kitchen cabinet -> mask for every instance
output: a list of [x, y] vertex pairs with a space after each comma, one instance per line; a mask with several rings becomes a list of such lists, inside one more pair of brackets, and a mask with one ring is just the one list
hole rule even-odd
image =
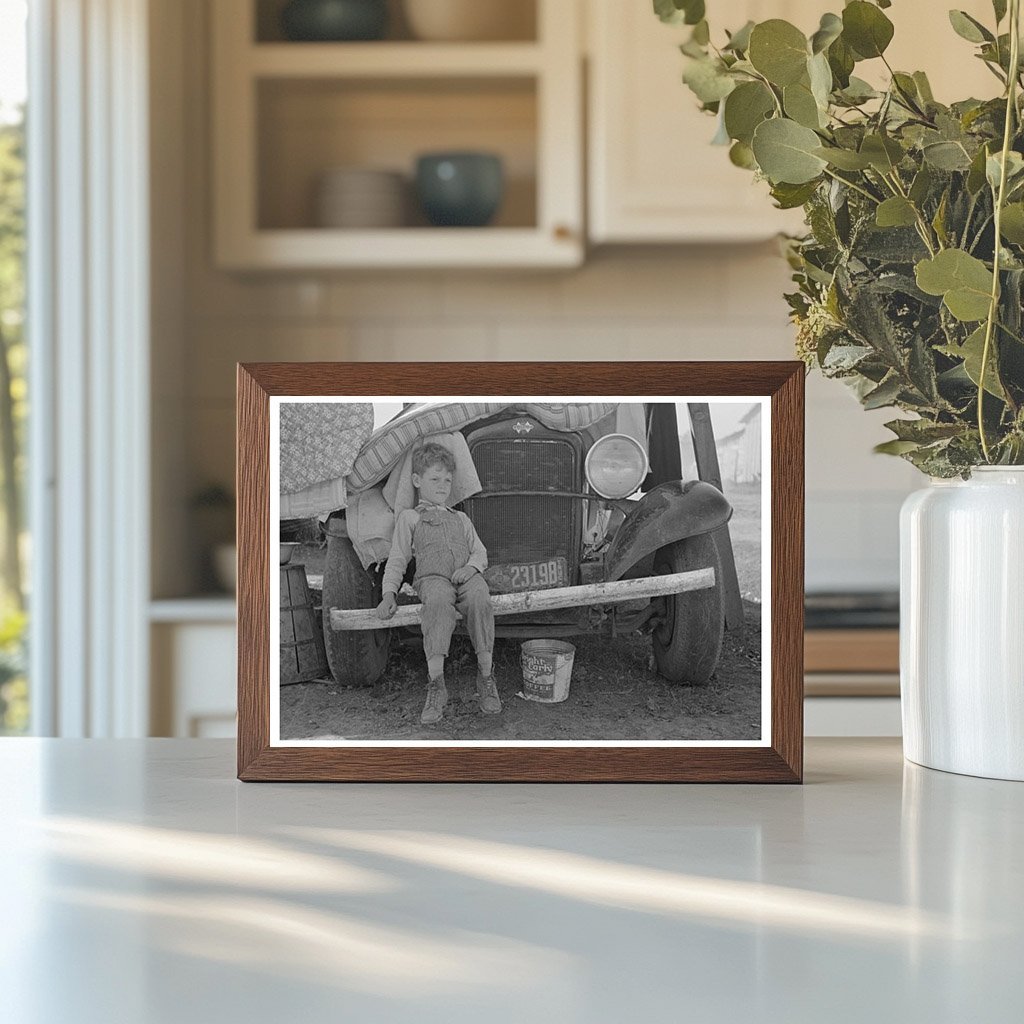
[[[560, 0], [510, 0], [533, 10], [533, 38], [502, 41], [437, 43], [401, 37], [369, 42], [295, 42], [281, 39], [276, 16], [281, 6], [276, 0], [220, 0], [211, 7], [213, 41], [212, 116], [214, 244], [217, 265], [231, 269], [572, 266], [583, 261], [581, 52], [578, 5]], [[356, 228], [319, 227], [313, 197], [324, 174], [341, 167], [400, 172], [408, 181], [422, 152], [473, 150], [497, 153], [505, 164], [505, 196], [494, 224], [481, 228], [430, 227], [410, 199], [402, 227]]]
[[[700, 112], [694, 97], [680, 80], [684, 63], [677, 46], [688, 37], [689, 27], [664, 25], [653, 15], [650, 3], [615, 0], [588, 0], [588, 231], [592, 243], [752, 241], [804, 229], [801, 211], [776, 211], [768, 195], [767, 184], [754, 182], [750, 173], [730, 164], [726, 148], [709, 145], [717, 127], [714, 119]], [[972, 46], [954, 34], [943, 8], [924, 0], [903, 0], [885, 11], [897, 29], [887, 57], [896, 69], [926, 70], [937, 98], [945, 102], [968, 97], [997, 95], [998, 83], [972, 55]], [[785, 18], [810, 35], [817, 27], [821, 13], [844, 6], [820, 0], [709, 0], [707, 5], [713, 40], [723, 38], [723, 29], [736, 30], [748, 20]], [[888, 77], [884, 65], [878, 60], [859, 63], [857, 74], [878, 85]], [[989, 0], [969, 0], [960, 6], [987, 24], [993, 20]]]
[[151, 735], [196, 738], [222, 738], [235, 736], [236, 714], [236, 612], [234, 600], [228, 596], [155, 601], [150, 605], [151, 637]]

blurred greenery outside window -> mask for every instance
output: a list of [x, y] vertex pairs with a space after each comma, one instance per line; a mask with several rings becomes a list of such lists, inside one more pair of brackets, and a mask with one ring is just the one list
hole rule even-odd
[[27, 603], [25, 589], [29, 551], [25, 511], [26, 460], [25, 455], [28, 403], [26, 380], [27, 354], [25, 335], [25, 49], [25, 0], [0, 0], [0, 735], [25, 733], [29, 724], [29, 694], [27, 674]]

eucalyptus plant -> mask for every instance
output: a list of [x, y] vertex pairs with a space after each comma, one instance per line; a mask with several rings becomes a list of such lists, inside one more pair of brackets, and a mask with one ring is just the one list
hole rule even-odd
[[[730, 161], [767, 180], [779, 208], [803, 207], [808, 233], [785, 241], [797, 291], [786, 296], [797, 331], [797, 350], [808, 366], [850, 385], [866, 409], [893, 407], [911, 415], [886, 424], [896, 437], [876, 450], [903, 457], [933, 477], [967, 476], [976, 464], [1024, 464], [1024, 142], [1020, 114], [1020, 0], [995, 0], [989, 26], [958, 10], [948, 12], [952, 29], [968, 43], [998, 83], [998, 95], [986, 99], [968, 98], [946, 105], [936, 100], [924, 72], [894, 70], [885, 56], [895, 30], [885, 12], [891, 0], [851, 0], [839, 14], [825, 13], [810, 38], [784, 19], [750, 22], [713, 44], [703, 0], [654, 0], [654, 11], [663, 21], [691, 26], [683, 78], [706, 112], [718, 118], [717, 142], [729, 146]], [[864, 61], [880, 61], [887, 71], [888, 87], [878, 91], [854, 73]]]

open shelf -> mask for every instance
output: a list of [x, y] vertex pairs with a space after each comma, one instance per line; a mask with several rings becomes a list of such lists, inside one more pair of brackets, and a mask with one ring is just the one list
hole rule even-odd
[[379, 43], [315, 43], [303, 44], [281, 43], [256, 46], [249, 49], [248, 62], [253, 75], [260, 78], [284, 77], [321, 78], [352, 77], [404, 78], [442, 73], [446, 77], [467, 75], [481, 77], [537, 74], [541, 69], [544, 52], [534, 43], [453, 43], [383, 42]]
[[401, 228], [380, 228], [387, 233], [431, 228], [415, 197], [414, 179], [417, 156], [433, 151], [474, 150], [498, 154], [504, 166], [505, 194], [492, 225], [467, 230], [471, 235], [503, 228], [535, 228], [537, 224], [537, 117], [535, 80], [346, 80], [267, 80], [258, 84], [258, 202], [257, 225], [260, 230], [326, 230], [317, 220], [315, 199], [321, 175], [336, 167], [362, 167], [397, 172], [405, 176], [407, 196], [405, 223]]
[[[379, 42], [303, 43], [280, 41], [278, 0], [220, 0], [212, 7], [214, 106], [212, 122], [215, 190], [214, 241], [217, 264], [230, 269], [381, 267], [577, 266], [583, 259], [581, 77], [578, 10], [564, 0], [520, 0], [530, 12], [528, 40], [436, 43], [412, 41], [398, 22], [397, 37]], [[504, 175], [503, 201], [491, 224], [476, 228], [432, 227], [420, 210], [413, 184], [419, 155], [453, 151], [492, 153], [501, 157]], [[322, 221], [316, 198], [325, 174], [340, 169], [368, 169], [402, 174], [409, 199], [401, 216], [381, 200], [380, 228], [340, 229]], [[370, 210], [360, 207], [350, 223], [367, 223]]]

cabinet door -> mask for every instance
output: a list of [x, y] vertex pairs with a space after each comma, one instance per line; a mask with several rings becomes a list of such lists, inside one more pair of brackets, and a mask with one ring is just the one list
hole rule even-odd
[[[589, 108], [589, 232], [593, 242], [704, 242], [768, 238], [780, 231], [799, 231], [803, 224], [799, 211], [778, 211], [773, 206], [765, 183], [755, 183], [750, 173], [730, 164], [727, 148], [709, 144], [716, 131], [715, 119], [699, 111], [696, 100], [680, 79], [685, 62], [677, 47], [688, 37], [689, 27], [664, 25], [656, 18], [649, 0], [590, 0]], [[805, 31], [818, 23], [818, 12], [827, 8], [827, 0], [734, 0], [717, 4], [710, 0], [708, 14], [714, 40], [722, 38], [724, 29], [737, 30], [747, 19], [790, 18]]]
[[[767, 186], [729, 162], [726, 148], [709, 145], [717, 127], [713, 118], [699, 112], [694, 97], [680, 81], [684, 62], [678, 48], [690, 29], [660, 24], [648, 0], [587, 0], [590, 31], [589, 231], [592, 242], [688, 242], [766, 238], [780, 231], [800, 232], [803, 221], [799, 211], [777, 211], [767, 196]], [[972, 45], [954, 35], [945, 7], [930, 0], [902, 0], [886, 11], [897, 31], [887, 56], [896, 69], [927, 71], [937, 98], [946, 103], [973, 95], [983, 98], [999, 94], [999, 82], [974, 58]], [[722, 39], [724, 28], [737, 29], [748, 19], [786, 18], [810, 35], [826, 10], [841, 12], [842, 3], [825, 0], [708, 0], [708, 15], [714, 40]], [[993, 20], [990, 0], [965, 0], [956, 4], [989, 26]], [[888, 74], [880, 60], [859, 63], [857, 74], [877, 85], [887, 82]]]

